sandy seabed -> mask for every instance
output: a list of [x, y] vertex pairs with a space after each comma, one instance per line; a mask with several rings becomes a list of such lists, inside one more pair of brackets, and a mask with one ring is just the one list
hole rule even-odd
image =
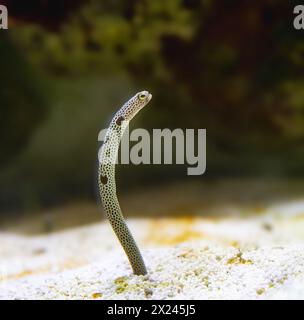
[[130, 219], [128, 223], [140, 245], [148, 270], [148, 276], [133, 276], [127, 260], [107, 222], [103, 222], [42, 235], [19, 235], [9, 232], [0, 232], [0, 299], [7, 299], [304, 299], [304, 202], [289, 202], [278, 206], [266, 208], [261, 214], [244, 217], [238, 216], [230, 217], [204, 218], [186, 217], [167, 219], [158, 218], [140, 219]]

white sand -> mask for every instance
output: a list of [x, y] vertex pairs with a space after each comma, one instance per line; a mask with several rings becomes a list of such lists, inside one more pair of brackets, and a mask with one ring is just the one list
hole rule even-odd
[[259, 216], [209, 219], [186, 218], [182, 219], [162, 219], [130, 220], [129, 224], [140, 244], [149, 272], [145, 277], [132, 275], [129, 265], [107, 222], [40, 236], [20, 236], [10, 233], [0, 233], [0, 299], [7, 299], [300, 299], [304, 298], [304, 202], [293, 202], [267, 208]]

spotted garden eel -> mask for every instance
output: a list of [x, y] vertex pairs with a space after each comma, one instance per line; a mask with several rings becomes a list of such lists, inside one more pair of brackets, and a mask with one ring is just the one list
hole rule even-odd
[[137, 245], [124, 219], [119, 203], [116, 192], [115, 169], [115, 164], [117, 157], [120, 142], [124, 132], [132, 118], [144, 107], [148, 104], [152, 97], [150, 93], [146, 91], [141, 91], [124, 104], [114, 116], [110, 123], [109, 127], [106, 133], [103, 146], [99, 155], [99, 160], [98, 181], [100, 194], [104, 209], [108, 219], [128, 258], [135, 275], [143, 275], [147, 274], [146, 267], [144, 261]]

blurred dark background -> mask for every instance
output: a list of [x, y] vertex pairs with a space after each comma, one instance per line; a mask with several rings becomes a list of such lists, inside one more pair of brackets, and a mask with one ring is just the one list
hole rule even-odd
[[[0, 212], [39, 210], [46, 207], [83, 199], [95, 202], [96, 156], [98, 148], [97, 137], [99, 130], [105, 127], [118, 107], [136, 92], [145, 89], [154, 93], [150, 108], [140, 114], [131, 126], [150, 128], [207, 128], [207, 173], [191, 179], [207, 181], [225, 177], [256, 177], [304, 178], [304, 32], [293, 29], [293, 6], [289, 0], [248, 1], [244, 0], [131, 0], [127, 1], [117, 0], [29, 0], [25, 1], [7, 0], [0, 3], [7, 5], [9, 14], [9, 31], [0, 30], [0, 134], [1, 138], [0, 169]], [[119, 185], [122, 190], [150, 185], [156, 186], [169, 181], [187, 181], [186, 166], [143, 166], [121, 166], [118, 173]]]

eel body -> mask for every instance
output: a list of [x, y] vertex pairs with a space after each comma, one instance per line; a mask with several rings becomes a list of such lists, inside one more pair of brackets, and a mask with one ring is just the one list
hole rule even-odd
[[114, 116], [107, 130], [102, 148], [99, 157], [98, 182], [101, 200], [108, 219], [113, 229], [127, 256], [135, 275], [145, 275], [147, 272], [145, 264], [139, 249], [124, 219], [119, 203], [116, 192], [115, 169], [115, 165], [118, 153], [120, 142], [124, 132], [132, 118], [145, 106], [148, 104], [152, 97], [152, 95], [147, 91], [141, 91], [135, 95], [122, 106]]

